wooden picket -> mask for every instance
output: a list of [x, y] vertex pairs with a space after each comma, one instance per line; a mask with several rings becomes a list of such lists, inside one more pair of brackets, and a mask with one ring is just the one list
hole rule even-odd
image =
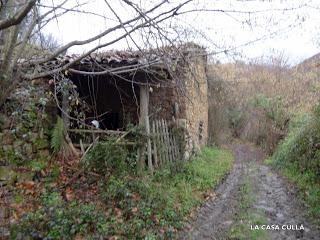
[[173, 133], [171, 128], [170, 130], [167, 120], [161, 119], [159, 120], [153, 120], [151, 124], [151, 137], [152, 149], [153, 149], [152, 153], [153, 163], [156, 168], [167, 163], [171, 163], [180, 160], [181, 152], [176, 136]]
[[[173, 129], [168, 124], [167, 120], [161, 119], [156, 119], [151, 121], [150, 122], [150, 134], [147, 134], [148, 142], [150, 142], [151, 146], [147, 148], [147, 144], [141, 148], [141, 155], [149, 160], [144, 162], [147, 163], [149, 168], [156, 168], [162, 166], [166, 164], [175, 162], [181, 160], [182, 151], [181, 144], [179, 144], [177, 136], [173, 133]], [[80, 149], [83, 154], [90, 145], [92, 145], [92, 139], [100, 138], [111, 135], [115, 136], [119, 139], [126, 135], [130, 132], [108, 130], [86, 129], [68, 129], [68, 132], [72, 134], [76, 139], [79, 139], [79, 144], [74, 141], [74, 146]], [[117, 144], [133, 145], [136, 144], [135, 142], [125, 141]]]

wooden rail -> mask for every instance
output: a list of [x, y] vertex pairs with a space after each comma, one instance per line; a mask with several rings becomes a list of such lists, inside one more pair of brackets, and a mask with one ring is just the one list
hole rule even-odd
[[127, 133], [126, 131], [110, 130], [94, 129], [69, 129], [66, 131], [74, 133], [86, 133], [99, 134], [116, 135], [121, 135]]

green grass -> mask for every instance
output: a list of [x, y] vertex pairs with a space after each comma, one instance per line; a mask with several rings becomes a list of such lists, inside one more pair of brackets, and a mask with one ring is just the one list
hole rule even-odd
[[266, 224], [267, 220], [265, 215], [263, 211], [256, 212], [252, 209], [252, 205], [255, 201], [255, 198], [252, 183], [248, 177], [246, 177], [244, 182], [240, 188], [239, 205], [239, 211], [233, 220], [234, 222], [229, 231], [228, 235], [228, 239], [247, 240], [247, 239], [254, 240], [263, 240], [268, 239], [265, 231], [261, 229], [257, 230], [251, 230], [250, 227], [252, 225], [261, 225]]
[[320, 205], [319, 207], [320, 199], [320, 150], [319, 146], [320, 140], [320, 105], [314, 109], [313, 113], [301, 113], [296, 115], [296, 117], [291, 120], [289, 126], [289, 132], [285, 139], [280, 143], [271, 159], [267, 160], [273, 167], [277, 168], [280, 172], [297, 185], [300, 190], [300, 196], [304, 201], [308, 208], [308, 215], [318, 224], [320, 224]]
[[[231, 152], [215, 148], [204, 148], [199, 155], [195, 156], [191, 161], [170, 166], [157, 171], [152, 175], [145, 174], [145, 176], [140, 177], [124, 171], [121, 175], [112, 175], [106, 180], [100, 180], [98, 194], [99, 202], [95, 207], [87, 203], [75, 202], [62, 202], [59, 194], [52, 195], [52, 191], [45, 199], [41, 208], [25, 217], [18, 226], [13, 227], [15, 232], [23, 232], [24, 236], [40, 236], [44, 237], [49, 236], [53, 239], [71, 239], [78, 235], [82, 236], [87, 240], [89, 235], [96, 237], [100, 236], [107, 237], [116, 236], [120, 239], [173, 239], [177, 231], [182, 228], [184, 222], [194, 208], [204, 201], [204, 193], [217, 186], [233, 166], [233, 157]], [[92, 212], [92, 216], [98, 216], [97, 221], [92, 218], [77, 223], [78, 219], [84, 219], [82, 215], [87, 216], [88, 208]], [[78, 210], [74, 210], [75, 205]], [[100, 214], [104, 212], [104, 217]], [[94, 226], [104, 226], [99, 228]], [[48, 207], [48, 198], [50, 203]], [[60, 204], [51, 204], [57, 202]]]

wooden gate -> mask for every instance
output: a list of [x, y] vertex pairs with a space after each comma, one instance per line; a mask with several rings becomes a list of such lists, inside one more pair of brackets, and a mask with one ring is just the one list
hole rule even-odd
[[155, 168], [156, 167], [160, 166], [167, 163], [170, 163], [181, 160], [181, 149], [177, 136], [174, 134], [173, 129], [168, 127], [168, 122], [163, 119], [155, 120], [151, 121], [151, 135], [152, 155]]
[[[168, 163], [171, 163], [182, 160], [182, 144], [178, 134], [173, 131], [174, 127], [170, 127], [167, 120], [162, 119], [158, 120], [150, 120], [150, 133], [146, 135], [144, 134], [142, 135], [148, 137], [145, 146], [144, 144], [139, 148], [142, 150], [141, 154], [144, 162], [148, 164], [146, 165], [151, 169], [159, 167]], [[123, 140], [117, 144], [132, 145], [137, 145], [137, 143], [122, 139], [130, 133], [130, 131], [98, 130], [100, 129], [68, 129], [68, 132], [72, 134], [73, 138], [75, 138], [79, 141], [72, 144], [77, 148], [81, 150], [82, 154], [85, 154], [90, 147], [99, 139], [100, 140], [108, 136], [113, 136], [119, 139]]]

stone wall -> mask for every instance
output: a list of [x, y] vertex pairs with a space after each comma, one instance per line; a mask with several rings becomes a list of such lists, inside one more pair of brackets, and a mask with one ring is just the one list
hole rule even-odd
[[177, 126], [185, 128], [186, 154], [185, 158], [189, 158], [190, 154], [191, 154], [207, 144], [208, 138], [208, 95], [207, 76], [206, 71], [207, 61], [204, 50], [198, 47], [196, 52], [193, 51], [186, 56], [187, 60], [187, 63], [183, 63], [179, 66], [177, 75], [180, 82], [178, 87], [166, 87], [153, 88], [150, 92], [150, 110], [152, 118], [157, 119], [166, 119], [175, 122]]
[[189, 142], [189, 148], [195, 148], [196, 151], [202, 146], [206, 145], [208, 140], [208, 91], [206, 69], [206, 57], [201, 56], [197, 57], [192, 57], [192, 60], [189, 65], [184, 68], [185, 75], [186, 93], [186, 120], [187, 130], [190, 135], [192, 142], [193, 146], [191, 146]]
[[171, 121], [175, 121], [176, 119], [185, 118], [185, 99], [179, 93], [178, 89], [174, 87], [165, 87], [158, 86], [160, 87], [151, 87], [151, 91], [149, 93], [149, 102], [151, 119], [165, 119]]
[[49, 129], [53, 127], [56, 107], [50, 99], [46, 85], [49, 85], [40, 81], [46, 81], [42, 80], [37, 82], [35, 81], [31, 84], [26, 84], [18, 88], [14, 91], [6, 102], [0, 113], [0, 165], [14, 164], [27, 166], [32, 161], [44, 161], [50, 158], [49, 146], [50, 136]]
[[[50, 85], [47, 80], [42, 79], [28, 83], [16, 89], [0, 112], [0, 163], [13, 162], [23, 165], [27, 162], [35, 159], [41, 161], [50, 158], [50, 131], [56, 122], [57, 109], [56, 105], [48, 94]], [[186, 150], [187, 154], [186, 158], [195, 151], [207, 143], [208, 135], [208, 104], [206, 66], [206, 57], [203, 56], [204, 49], [198, 48], [198, 52], [187, 53], [186, 57], [188, 64], [182, 62], [177, 68], [178, 73], [176, 78], [166, 80], [170, 83], [150, 87], [150, 113], [151, 119], [165, 119], [176, 124], [172, 126], [178, 126], [185, 129]], [[135, 105], [124, 102], [126, 115], [133, 115], [137, 118], [138, 110]], [[174, 85], [178, 79], [178, 85]], [[130, 104], [131, 108], [127, 108]]]

